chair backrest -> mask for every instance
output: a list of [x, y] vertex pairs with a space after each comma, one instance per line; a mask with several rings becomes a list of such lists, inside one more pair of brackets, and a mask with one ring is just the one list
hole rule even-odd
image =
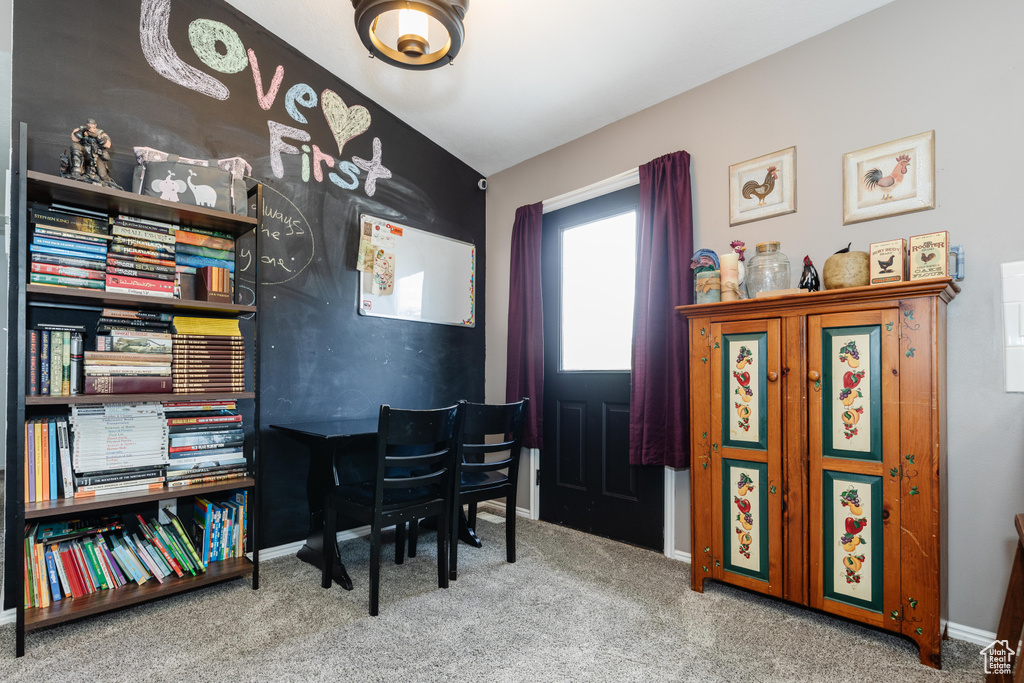
[[446, 495], [459, 473], [458, 444], [461, 434], [461, 410], [458, 405], [432, 410], [398, 410], [382, 404], [379, 415], [377, 445], [376, 500], [382, 500], [386, 489], [406, 489], [409, 495], [403, 496], [403, 505], [435, 499]]
[[[509, 482], [516, 482], [528, 398], [524, 398], [517, 402], [508, 404], [481, 404], [461, 402], [464, 412], [460, 449], [462, 453], [462, 468], [464, 472], [493, 472], [507, 469]], [[506, 455], [500, 459], [487, 462], [487, 455], [507, 451]], [[501, 440], [486, 443], [487, 438], [496, 436]]]

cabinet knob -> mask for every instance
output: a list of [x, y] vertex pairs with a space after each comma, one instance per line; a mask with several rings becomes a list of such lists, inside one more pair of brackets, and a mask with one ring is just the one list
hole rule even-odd
[[771, 382], [775, 382], [778, 378], [778, 374], [774, 371], [770, 371], [767, 375], [767, 379]]
[[820, 378], [820, 373], [817, 371], [812, 370], [808, 374], [808, 376], [809, 380], [814, 381], [818, 381]]

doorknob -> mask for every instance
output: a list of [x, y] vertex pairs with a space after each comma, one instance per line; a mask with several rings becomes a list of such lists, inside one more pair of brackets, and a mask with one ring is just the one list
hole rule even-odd
[[817, 371], [812, 370], [808, 374], [808, 376], [809, 380], [814, 381], [818, 381], [820, 378], [820, 373]]
[[767, 375], [767, 379], [771, 382], [775, 382], [778, 378], [778, 374], [774, 371], [770, 371]]

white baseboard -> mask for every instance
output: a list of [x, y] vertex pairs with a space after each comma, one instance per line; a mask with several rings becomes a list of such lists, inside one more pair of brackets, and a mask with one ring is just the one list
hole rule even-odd
[[13, 608], [0, 612], [0, 625], [3, 625], [16, 622], [16, 609]]
[[670, 557], [670, 559], [674, 559], [680, 561], [690, 564], [692, 563], [692, 557], [690, 552], [683, 551], [679, 550], [675, 550]]
[[984, 647], [988, 646], [996, 640], [996, 633], [959, 624], [948, 622], [947, 627], [948, 637], [969, 642]]
[[[499, 510], [501, 514], [504, 514], [506, 509], [506, 503], [494, 500], [490, 500], [480, 504]], [[516, 510], [516, 516], [528, 519], [531, 519], [531, 510], [527, 508], [517, 507]]]
[[[304, 545], [305, 541], [297, 541], [292, 543], [282, 545], [263, 549], [260, 550], [260, 562], [286, 556], [295, 555], [302, 546]], [[370, 533], [370, 526], [364, 526], [338, 532], [337, 537], [338, 541], [350, 540], [368, 536]]]

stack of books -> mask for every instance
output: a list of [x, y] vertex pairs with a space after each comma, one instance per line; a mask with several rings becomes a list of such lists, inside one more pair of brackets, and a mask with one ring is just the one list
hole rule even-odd
[[111, 403], [94, 405], [72, 405], [70, 423], [73, 432], [72, 447], [72, 468], [74, 472], [74, 497], [84, 497], [163, 488], [168, 457], [168, 433], [163, 407], [160, 403], [118, 404]]
[[110, 252], [107, 257], [106, 291], [169, 298], [174, 298], [174, 281], [176, 226], [169, 223], [120, 215], [111, 219], [111, 239]]
[[129, 531], [120, 519], [107, 519], [85, 522], [74, 521], [43, 525], [29, 525], [26, 534], [24, 607], [46, 607], [63, 599], [79, 599], [107, 590], [113, 590], [132, 584], [141, 585], [152, 579], [160, 583], [169, 578], [191, 576], [204, 572], [206, 567], [180, 520], [167, 510], [170, 523], [160, 524], [154, 517], [147, 523], [140, 515], [136, 515], [136, 529]]
[[245, 347], [237, 319], [203, 318], [175, 316], [173, 320], [173, 354], [172, 365], [173, 387], [175, 393], [236, 393], [245, 391]]
[[203, 560], [207, 563], [244, 555], [247, 540], [248, 500], [247, 491], [243, 490], [232, 494], [226, 502], [215, 503], [203, 498], [195, 498], [193, 510], [193, 537], [197, 550], [201, 549]]
[[172, 315], [164, 313], [104, 308], [97, 324], [96, 351], [84, 353], [85, 394], [136, 393], [168, 393], [172, 391], [171, 366], [173, 342], [170, 327]]
[[25, 502], [38, 502], [54, 500], [60, 497], [69, 498], [74, 496], [68, 425], [66, 416], [26, 420], [24, 429], [25, 453], [24, 498]]
[[226, 282], [229, 295], [233, 281], [235, 253], [234, 239], [226, 233], [190, 227], [179, 227], [175, 235], [176, 241], [176, 268], [180, 290], [180, 298], [187, 299], [197, 298], [197, 279], [200, 269], [208, 267], [215, 269], [206, 276], [217, 282]]
[[27, 395], [32, 396], [40, 395], [59, 396], [77, 395], [83, 393], [82, 377], [83, 361], [83, 350], [85, 327], [80, 325], [64, 325], [39, 323], [37, 329], [27, 330]]
[[32, 207], [31, 215], [33, 226], [32, 240], [29, 248], [30, 258], [30, 283], [67, 287], [95, 289], [104, 290], [106, 259], [110, 237], [105, 214], [77, 210], [59, 205], [46, 207], [36, 205]]
[[168, 487], [201, 484], [240, 478], [246, 476], [248, 468], [243, 449], [244, 435], [241, 416], [236, 410], [235, 401], [224, 400], [204, 403], [188, 402], [167, 402], [163, 404], [168, 426], [169, 450], [166, 474]]

